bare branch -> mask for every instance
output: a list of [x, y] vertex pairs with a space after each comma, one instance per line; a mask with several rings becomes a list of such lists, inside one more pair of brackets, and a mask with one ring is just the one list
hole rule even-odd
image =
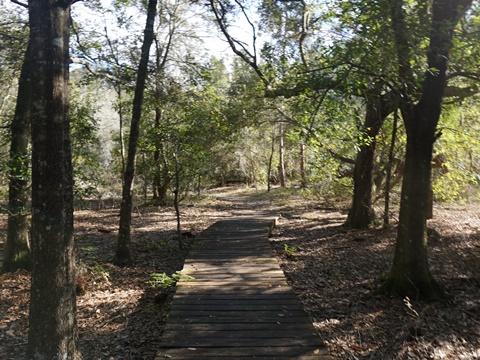
[[90, 63], [77, 57], [71, 54], [70, 58], [70, 62], [73, 63], [82, 65], [93, 75], [99, 77], [107, 78], [108, 79], [117, 82], [121, 82], [122, 80], [108, 73], [104, 72], [99, 72], [92, 68]]
[[21, 6], [25, 8], [28, 8], [28, 4], [22, 3], [21, 1], [17, 0], [9, 0], [13, 3]]
[[352, 164], [354, 165], [355, 164], [355, 160], [341, 156], [341, 155], [335, 152], [331, 149], [329, 149], [327, 150], [330, 155], [336, 159], [341, 161], [345, 163]]
[[[242, 43], [242, 42], [232, 37], [228, 31], [226, 22], [225, 17], [227, 10], [222, 2], [218, 2], [214, 0], [210, 0], [210, 5], [221, 31], [225, 37], [231, 48], [234, 53], [238, 56], [254, 70], [257, 74], [268, 90], [270, 84], [268, 80], [259, 67], [257, 62], [256, 53], [252, 54], [248, 50]], [[253, 25], [247, 15], [247, 20], [253, 28]], [[242, 12], [246, 11], [242, 5]], [[239, 50], [238, 46], [242, 49], [243, 50]], [[254, 33], [254, 40], [255, 38], [255, 31]], [[216, 7], [219, 6], [220, 10]]]
[[463, 77], [476, 81], [480, 81], [480, 73], [478, 72], [464, 72], [458, 71], [460, 72], [455, 72], [447, 76], [447, 80], [457, 77]]

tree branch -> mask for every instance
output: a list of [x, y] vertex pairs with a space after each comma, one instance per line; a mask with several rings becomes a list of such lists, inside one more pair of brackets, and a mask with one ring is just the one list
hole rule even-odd
[[475, 81], [479, 81], [480, 83], [480, 73], [476, 72], [466, 72], [458, 71], [460, 72], [455, 72], [450, 74], [447, 76], [447, 80], [457, 77], [464, 77]]
[[22, 3], [21, 1], [17, 0], [9, 0], [13, 3], [21, 6], [25, 8], [28, 8], [28, 4]]
[[327, 150], [330, 155], [336, 159], [342, 161], [342, 162], [355, 165], [355, 160], [348, 158], [342, 156], [335, 152], [331, 149], [329, 149]]
[[117, 82], [121, 82], [122, 80], [112, 75], [105, 72], [99, 72], [95, 70], [91, 67], [91, 64], [86, 61], [79, 58], [73, 55], [70, 55], [70, 63], [73, 63], [83, 65], [92, 75], [109, 79], [110, 80]]
[[[210, 6], [214, 14], [216, 21], [219, 26], [221, 31], [225, 37], [231, 48], [234, 53], [238, 56], [254, 70], [257, 74], [267, 89], [270, 87], [270, 83], [259, 67], [257, 61], [255, 46], [254, 47], [254, 54], [250, 53], [242, 43], [242, 42], [232, 37], [228, 31], [225, 16], [228, 11], [225, 7], [223, 3], [214, 0], [210, 0]], [[251, 20], [246, 15], [247, 20], [253, 28], [253, 24], [249, 21]], [[244, 7], [242, 6], [241, 8], [244, 13]], [[243, 50], [239, 50], [237, 46], [241, 46], [239, 47]], [[254, 41], [256, 35], [254, 31]], [[220, 10], [216, 7], [219, 6]]]

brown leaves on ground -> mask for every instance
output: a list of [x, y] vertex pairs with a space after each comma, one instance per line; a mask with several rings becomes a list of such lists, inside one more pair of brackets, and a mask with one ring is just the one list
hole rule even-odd
[[[435, 208], [435, 219], [428, 223], [433, 230], [429, 246], [430, 264], [433, 274], [448, 296], [445, 301], [434, 303], [419, 302], [414, 299], [399, 299], [386, 296], [372, 297], [370, 292], [379, 286], [387, 274], [392, 261], [396, 229], [357, 231], [346, 231], [342, 225], [345, 220], [345, 212], [334, 208], [322, 209], [319, 199], [309, 199], [282, 192], [276, 196], [261, 192], [219, 189], [200, 201], [183, 206], [183, 231], [194, 236], [217, 220], [234, 215], [253, 215], [258, 212], [282, 215], [270, 241], [287, 277], [326, 344], [332, 356], [341, 359], [480, 359], [480, 214], [478, 205], [439, 207]], [[180, 251], [175, 236], [175, 216], [172, 208], [140, 207], [134, 210], [132, 228], [132, 251], [136, 266], [129, 268], [120, 268], [109, 263], [114, 254], [118, 223], [118, 209], [76, 211], [75, 228], [78, 272], [86, 292], [77, 299], [79, 343], [84, 359], [154, 359], [168, 312], [172, 291], [159, 291], [149, 283], [152, 273], [172, 274], [181, 269], [187, 250]], [[25, 272], [0, 275], [0, 359], [23, 359], [27, 342], [28, 322], [29, 274]], [[5, 236], [5, 216], [2, 216], [0, 258], [3, 253], [3, 243]], [[194, 239], [185, 236], [184, 240], [188, 246]]]
[[396, 232], [394, 228], [363, 231], [348, 231], [342, 226], [346, 218], [344, 212], [316, 208], [310, 203], [291, 211], [282, 218], [271, 240], [288, 280], [300, 298], [332, 355], [340, 359], [480, 359], [480, 215], [478, 205], [441, 207], [435, 208], [435, 219], [429, 221], [428, 227], [433, 228], [429, 243], [429, 264], [434, 277], [446, 292], [446, 301], [431, 303], [418, 302], [413, 299], [403, 299], [371, 295], [372, 291], [378, 288], [387, 275], [392, 263]]

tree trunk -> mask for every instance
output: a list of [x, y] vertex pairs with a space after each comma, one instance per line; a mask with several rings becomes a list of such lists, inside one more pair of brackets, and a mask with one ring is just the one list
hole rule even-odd
[[390, 226], [390, 197], [391, 183], [392, 171], [394, 160], [394, 153], [396, 141], [399, 114], [397, 109], [394, 114], [393, 127], [391, 137], [390, 147], [389, 151], [388, 162], [386, 170], [385, 198], [383, 227], [386, 228]]
[[272, 128], [271, 145], [271, 149], [269, 157], [268, 165], [267, 170], [267, 191], [271, 191], [271, 177], [273, 158], [275, 150], [275, 126], [273, 123]]
[[452, 46], [453, 31], [457, 23], [471, 4], [471, 0], [456, 1], [452, 0], [434, 0], [432, 11], [432, 22], [429, 49], [427, 56], [428, 69], [426, 73], [422, 88], [423, 92], [420, 101], [408, 112], [409, 104], [404, 105], [404, 120], [407, 133], [407, 146], [404, 177], [402, 187], [399, 224], [395, 253], [392, 268], [387, 280], [380, 290], [381, 291], [401, 296], [408, 296], [413, 299], [436, 300], [442, 296], [442, 292], [434, 280], [429, 270], [427, 254], [427, 228], [426, 224], [430, 183], [433, 144], [436, 137], [436, 129], [441, 112], [443, 96], [446, 83], [446, 74], [449, 54]]
[[300, 153], [299, 151], [300, 159], [300, 167], [301, 183], [301, 187], [302, 189], [306, 189], [308, 184], [307, 179], [305, 167], [305, 144], [303, 140], [301, 140], [300, 147]]
[[29, 238], [29, 222], [28, 217], [29, 213], [28, 202], [30, 196], [30, 192], [28, 187], [30, 178], [29, 171], [29, 151], [28, 147], [30, 132], [30, 118], [32, 71], [30, 45], [26, 53], [20, 76], [17, 100], [15, 114], [11, 126], [11, 141], [9, 165], [9, 192], [8, 215], [8, 227], [7, 238], [5, 243], [4, 260], [2, 267], [2, 272], [13, 272], [19, 269], [31, 270], [31, 256]]
[[372, 190], [373, 184], [372, 175], [373, 171], [376, 145], [376, 138], [386, 118], [393, 110], [389, 96], [381, 96], [376, 93], [379, 88], [370, 94], [367, 100], [367, 106], [363, 131], [364, 139], [360, 139], [360, 149], [357, 155], [355, 163], [353, 180], [354, 182], [354, 191], [352, 204], [345, 224], [348, 229], [362, 229], [370, 227], [375, 220], [375, 216], [372, 205]]
[[32, 271], [29, 326], [27, 354], [28, 359], [80, 359], [76, 342], [77, 337], [74, 252], [73, 241], [73, 185], [71, 163], [69, 116], [69, 38], [70, 10], [68, 5], [62, 1], [44, 0], [29, 0], [30, 43], [32, 54], [32, 100], [32, 149]]
[[372, 188], [373, 184], [372, 179], [372, 175], [374, 164], [376, 141], [373, 137], [371, 141], [368, 145], [362, 145], [357, 155], [355, 163], [353, 179], [354, 183], [354, 191], [352, 204], [347, 217], [346, 227], [350, 229], [363, 229], [371, 226], [375, 218], [374, 212], [372, 206]]
[[121, 93], [122, 95], [121, 87], [119, 84], [117, 92], [119, 104], [118, 108], [119, 120], [119, 138], [121, 165], [122, 183], [122, 187], [124, 186], [125, 166], [126, 168], [125, 162], [126, 164], [125, 157], [125, 153], [124, 130], [124, 123], [122, 98]]
[[[428, 206], [428, 193], [430, 184], [431, 162], [435, 125], [431, 122], [433, 117], [429, 111], [426, 115], [423, 110], [417, 107], [410, 129], [407, 133], [407, 148], [405, 162], [405, 169], [402, 187], [399, 228], [393, 265], [389, 277], [384, 285], [384, 290], [392, 294], [407, 296], [413, 299], [435, 299], [441, 296], [441, 292], [430, 274], [427, 257], [427, 236], [426, 217]], [[430, 123], [431, 130], [421, 131], [426, 121]]]
[[149, 0], [146, 25], [144, 33], [144, 39], [141, 52], [141, 57], [139, 65], [133, 103], [132, 117], [128, 149], [127, 160], [124, 177], [120, 215], [119, 233], [117, 242], [117, 246], [114, 263], [120, 265], [130, 265], [133, 263], [130, 252], [130, 234], [132, 203], [132, 186], [135, 169], [135, 160], [139, 136], [139, 132], [145, 86], [148, 69], [149, 51], [154, 38], [154, 23], [156, 12], [157, 0]]
[[[155, 167], [155, 171], [153, 179], [153, 199], [158, 201], [162, 201], [161, 194], [161, 176], [160, 153], [160, 149], [156, 145], [153, 154], [154, 163]], [[158, 129], [160, 125], [160, 123], [162, 112], [159, 107], [155, 107], [155, 128]]]
[[181, 249], [183, 249], [183, 241], [181, 231], [181, 217], [179, 205], [180, 201], [180, 170], [178, 162], [178, 158], [175, 158], [175, 177], [174, 200], [174, 207], [176, 216], [177, 224], [177, 237], [180, 250]]
[[285, 156], [284, 137], [284, 128], [283, 123], [280, 123], [279, 138], [279, 169], [280, 185], [282, 188], [286, 186], [285, 161], [284, 160]]

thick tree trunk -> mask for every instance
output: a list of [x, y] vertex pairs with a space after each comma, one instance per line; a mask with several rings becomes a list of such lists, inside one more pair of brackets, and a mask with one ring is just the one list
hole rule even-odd
[[446, 75], [448, 59], [452, 44], [453, 30], [461, 17], [471, 4], [471, 0], [456, 1], [452, 0], [434, 0], [432, 11], [432, 23], [429, 48], [427, 57], [428, 67], [422, 87], [423, 91], [419, 103], [411, 108], [408, 103], [403, 105], [404, 120], [407, 133], [407, 147], [405, 169], [402, 190], [398, 235], [392, 269], [386, 282], [380, 290], [389, 293], [401, 296], [408, 296], [414, 299], [436, 300], [442, 296], [442, 292], [431, 275], [428, 264], [427, 249], [427, 228], [426, 224], [430, 183], [432, 152], [436, 129], [441, 112], [442, 102], [446, 81]]
[[127, 160], [124, 177], [120, 215], [119, 233], [117, 241], [117, 246], [114, 263], [120, 265], [130, 265], [133, 263], [130, 251], [130, 234], [132, 203], [132, 186], [135, 170], [135, 160], [139, 136], [140, 124], [145, 85], [148, 69], [149, 52], [154, 38], [154, 23], [156, 12], [157, 0], [149, 0], [146, 25], [144, 33], [144, 39], [142, 47], [133, 103], [132, 119], [131, 124]]
[[361, 146], [356, 158], [353, 177], [354, 185], [354, 191], [352, 204], [347, 217], [346, 227], [350, 229], [363, 229], [371, 226], [375, 218], [374, 212], [372, 206], [372, 176], [375, 152], [375, 140], [371, 140], [373, 141], [368, 145]]
[[354, 184], [354, 189], [353, 200], [345, 226], [350, 229], [362, 229], [370, 227], [375, 220], [375, 216], [372, 205], [372, 194], [373, 180], [372, 175], [374, 167], [375, 152], [376, 146], [376, 138], [386, 118], [393, 110], [392, 103], [388, 96], [381, 96], [373, 92], [367, 100], [367, 106], [364, 125], [364, 135], [367, 139], [361, 139], [360, 149], [357, 155], [355, 163], [353, 180]]
[[427, 258], [427, 236], [426, 217], [428, 206], [428, 195], [430, 180], [432, 150], [434, 139], [434, 134], [418, 134], [416, 129], [407, 136], [407, 146], [404, 177], [402, 187], [400, 216], [396, 249], [392, 269], [389, 277], [383, 288], [390, 293], [404, 296], [408, 296], [412, 299], [435, 299], [441, 294], [430, 273]]
[[28, 338], [27, 357], [31, 359], [80, 359], [76, 344], [77, 333], [76, 316], [75, 271], [73, 244], [73, 194], [70, 141], [69, 136], [69, 35], [70, 13], [68, 3], [51, 0], [29, 0], [30, 40], [33, 70], [32, 81], [32, 162], [32, 257], [33, 261], [30, 306], [30, 322]]
[[32, 74], [31, 59], [31, 51], [27, 49], [20, 76], [17, 100], [15, 114], [11, 126], [11, 140], [9, 166], [9, 192], [8, 215], [8, 227], [7, 238], [5, 243], [4, 260], [2, 267], [2, 272], [13, 272], [19, 269], [31, 270], [31, 256], [29, 238], [30, 227], [28, 218], [30, 211], [28, 203], [30, 196], [30, 192], [28, 187], [30, 178], [29, 173], [29, 151], [28, 147], [30, 134], [31, 79]]

